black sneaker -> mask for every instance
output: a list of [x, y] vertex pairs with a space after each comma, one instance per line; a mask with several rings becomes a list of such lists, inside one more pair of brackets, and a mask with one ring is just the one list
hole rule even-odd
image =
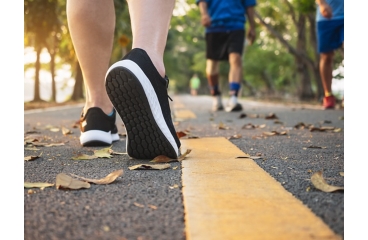
[[241, 104], [237, 103], [233, 104], [230, 104], [226, 106], [225, 111], [228, 112], [237, 112], [242, 110], [243, 109]]
[[138, 159], [152, 159], [160, 155], [164, 155], [171, 158], [177, 158], [180, 154], [180, 143], [173, 125], [168, 97], [167, 88], [170, 80], [166, 77], [163, 79], [156, 69], [148, 55], [144, 50], [136, 48], [130, 51], [122, 60], [117, 62], [110, 67], [107, 72], [105, 86], [110, 99], [125, 125], [127, 134], [126, 148], [129, 156]]
[[116, 117], [116, 113], [115, 109], [112, 116], [106, 115], [100, 108], [96, 107], [91, 107], [93, 108], [88, 109], [86, 114], [83, 117], [83, 110], [81, 115], [79, 125], [81, 133], [80, 140], [81, 145], [86, 146], [104, 146], [111, 145], [113, 141], [118, 141], [119, 139], [118, 131], [115, 123]]

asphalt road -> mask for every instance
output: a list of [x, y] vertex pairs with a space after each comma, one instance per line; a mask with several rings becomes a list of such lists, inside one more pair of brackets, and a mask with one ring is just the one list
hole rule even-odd
[[[160, 170], [128, 170], [129, 166], [148, 162], [131, 159], [126, 155], [115, 155], [111, 158], [101, 158], [90, 160], [72, 160], [79, 154], [91, 154], [102, 147], [82, 148], [79, 144], [79, 128], [72, 128], [80, 116], [81, 106], [41, 111], [24, 111], [24, 127], [25, 137], [34, 137], [43, 142], [52, 143], [65, 143], [61, 146], [36, 147], [41, 150], [24, 150], [24, 156], [39, 155], [38, 159], [24, 162], [24, 182], [44, 182], [55, 183], [55, 176], [60, 173], [74, 174], [88, 178], [99, 179], [118, 169], [124, 169], [124, 175], [108, 185], [91, 184], [89, 189], [65, 190], [48, 187], [42, 190], [36, 188], [24, 190], [24, 239], [34, 240], [49, 239], [163, 239], [178, 240], [185, 239], [185, 229], [183, 199], [181, 188], [181, 163], [171, 163], [170, 169]], [[323, 176], [328, 184], [344, 187], [344, 113], [343, 109], [325, 111], [318, 106], [273, 104], [243, 100], [244, 111], [235, 113], [211, 112], [211, 99], [207, 96], [192, 97], [187, 95], [173, 96], [173, 112], [189, 108], [197, 117], [192, 119], [174, 118], [177, 132], [184, 131], [190, 132], [189, 136], [204, 137], [228, 137], [230, 141], [244, 152], [261, 158], [253, 160], [271, 176], [282, 184], [286, 190], [299, 199], [329, 226], [337, 235], [344, 236], [344, 190], [327, 193], [314, 188], [310, 180], [313, 173], [323, 170]], [[112, 149], [116, 152], [125, 152], [125, 136], [113, 144]], [[73, 132], [64, 136], [61, 131], [53, 132], [51, 127], [60, 128], [65, 127]], [[286, 135], [266, 136], [265, 132], [286, 132]], [[124, 133], [122, 122], [118, 119], [117, 126], [120, 133]], [[336, 130], [322, 131], [321, 127], [329, 127]], [[272, 113], [278, 118], [266, 119]], [[298, 129], [302, 122], [306, 127]], [[315, 131], [309, 130], [312, 124]], [[239, 138], [230, 138], [236, 134]], [[248, 129], [243, 128], [247, 124]]]

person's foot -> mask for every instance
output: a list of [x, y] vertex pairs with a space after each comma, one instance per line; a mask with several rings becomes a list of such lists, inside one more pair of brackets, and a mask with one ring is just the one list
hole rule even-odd
[[80, 142], [82, 146], [104, 146], [111, 145], [113, 141], [118, 141], [119, 139], [118, 131], [115, 123], [116, 117], [116, 113], [114, 109], [112, 116], [106, 115], [99, 107], [93, 107], [88, 109], [86, 114], [84, 116], [82, 111], [79, 123], [79, 127], [81, 132], [80, 138]]
[[226, 107], [225, 106], [225, 111], [228, 112], [232, 112], [241, 111], [243, 109], [241, 104], [238, 103], [238, 100], [236, 96], [232, 95], [232, 97], [231, 95], [228, 103]]
[[111, 101], [125, 125], [127, 134], [126, 148], [129, 156], [138, 159], [152, 159], [160, 155], [164, 155], [168, 157], [176, 159], [180, 156], [180, 142], [178, 138], [172, 121], [167, 89], [170, 80], [167, 77], [163, 78], [158, 72], [147, 53], [142, 49], [137, 48], [132, 50], [121, 60], [112, 65], [107, 71], [105, 84], [107, 93]]
[[323, 107], [326, 109], [333, 109], [335, 108], [336, 100], [334, 96], [332, 94], [331, 96], [325, 97], [323, 99]]
[[224, 109], [223, 107], [221, 95], [217, 95], [213, 96], [212, 112], [213, 111], [220, 111]]

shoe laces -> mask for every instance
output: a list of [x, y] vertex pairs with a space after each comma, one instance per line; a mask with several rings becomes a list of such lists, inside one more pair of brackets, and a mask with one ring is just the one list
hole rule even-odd
[[[167, 83], [166, 86], [168, 90], [169, 82], [169, 78], [165, 75], [164, 79], [165, 79]], [[172, 101], [173, 101], [171, 97], [168, 95], [168, 98]]]

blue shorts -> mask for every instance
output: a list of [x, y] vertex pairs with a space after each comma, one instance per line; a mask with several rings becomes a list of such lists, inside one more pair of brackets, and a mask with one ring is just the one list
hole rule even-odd
[[344, 41], [344, 19], [338, 19], [336, 20], [331, 20], [321, 21], [317, 22], [317, 34], [318, 52], [321, 53], [325, 53], [330, 52], [337, 49], [341, 47]]

